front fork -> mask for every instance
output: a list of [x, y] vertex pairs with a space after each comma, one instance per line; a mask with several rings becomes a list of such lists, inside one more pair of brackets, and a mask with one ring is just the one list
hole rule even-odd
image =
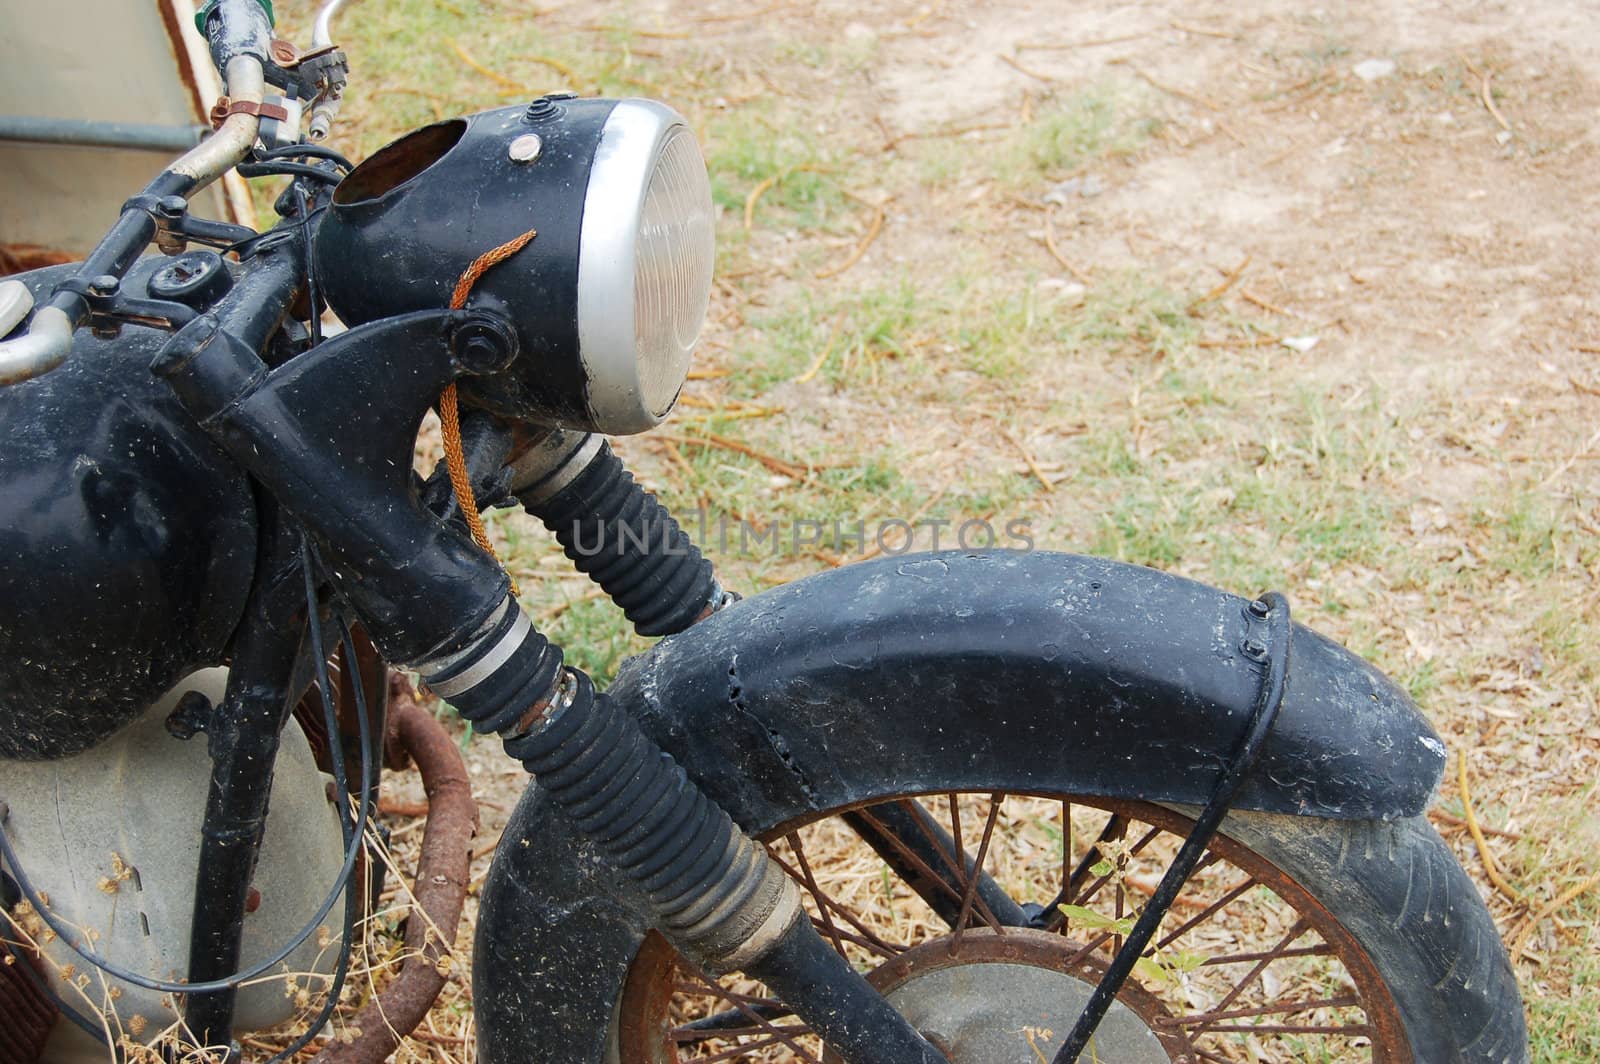
[[[587, 674], [563, 664], [561, 651], [535, 630], [511, 597], [463, 650], [416, 666], [428, 684], [482, 732], [495, 732], [554, 802], [647, 898], [658, 927], [679, 952], [707, 971], [719, 974], [738, 970], [765, 983], [845, 1060], [937, 1064], [945, 1060], [815, 931], [794, 884], [771, 857], [703, 793], [620, 705], [597, 692]], [[710, 565], [653, 497], [639, 488], [605, 444], [594, 437], [562, 438], [558, 433], [535, 470], [520, 469], [520, 498], [556, 535], [571, 558], [616, 600], [643, 633], [665, 634], [682, 629], [731, 600], [713, 580]]]
[[[409, 663], [480, 732], [496, 732], [552, 798], [645, 896], [663, 933], [686, 957], [712, 972], [742, 971], [765, 982], [851, 1064], [941, 1064], [945, 1059], [819, 937], [788, 878], [761, 846], [742, 832], [624, 712], [530, 625], [494, 562], [421, 506], [409, 474], [416, 425], [444, 386], [464, 374], [496, 372], [517, 356], [516, 332], [490, 311], [416, 312], [352, 329], [272, 369], [258, 357], [275, 322], [248, 316], [253, 286], [275, 292], [289, 247], [268, 249], [237, 284], [231, 300], [177, 332], [152, 366], [210, 435], [320, 541], [331, 580], [389, 661]], [[573, 449], [548, 451], [549, 462], [513, 472], [514, 484], [577, 561], [648, 634], [677, 631], [726, 601], [703, 558], [653, 498], [636, 486], [606, 446], [575, 436]], [[597, 551], [583, 530], [615, 537]], [[361, 395], [353, 408], [330, 402], [337, 395]]]

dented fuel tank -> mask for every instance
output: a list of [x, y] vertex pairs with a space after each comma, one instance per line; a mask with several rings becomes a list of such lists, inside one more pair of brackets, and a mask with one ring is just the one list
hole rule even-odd
[[[197, 668], [220, 663], [251, 586], [256, 554], [256, 510], [249, 480], [191, 419], [148, 366], [168, 335], [156, 329], [129, 325], [113, 340], [78, 331], [71, 356], [60, 368], [26, 383], [0, 389], [0, 759], [49, 760], [83, 751], [131, 722], [179, 679]], [[74, 268], [58, 267], [17, 276], [39, 296]], [[152, 257], [134, 266], [123, 290], [142, 294], [149, 274], [166, 260]]]

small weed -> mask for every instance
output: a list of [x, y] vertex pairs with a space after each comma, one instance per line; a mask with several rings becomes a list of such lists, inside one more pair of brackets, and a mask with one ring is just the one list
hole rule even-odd
[[1157, 127], [1158, 119], [1136, 110], [1148, 97], [1132, 84], [1107, 82], [1082, 90], [1044, 109], [1031, 123], [1017, 131], [1010, 150], [1001, 154], [1002, 170], [996, 175], [1011, 182], [1026, 182], [1038, 177], [1055, 178], [1098, 159], [1126, 156], [1140, 149]]

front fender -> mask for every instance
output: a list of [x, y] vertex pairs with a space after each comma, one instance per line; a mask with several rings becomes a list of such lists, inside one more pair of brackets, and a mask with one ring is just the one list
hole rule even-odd
[[[630, 661], [608, 694], [628, 702], [646, 729], [750, 833], [765, 833], [808, 814], [907, 792], [977, 789], [1066, 793], [1201, 805], [1244, 732], [1263, 670], [1241, 647], [1265, 632], [1242, 598], [1154, 570], [1092, 558], [1047, 553], [949, 552], [880, 559], [810, 577], [740, 602]], [[485, 888], [475, 968], [483, 1061], [512, 1060], [529, 1044], [564, 1045], [562, 1060], [593, 1061], [642, 930], [642, 905], [544, 803], [535, 785], [517, 808]], [[1323, 637], [1297, 625], [1285, 700], [1255, 769], [1234, 803], [1236, 808], [1332, 818], [1391, 819], [1422, 813], [1444, 768], [1445, 749], [1405, 693], [1370, 665]]]
[[[1082, 794], [1202, 805], [1243, 734], [1260, 685], [1262, 666], [1240, 648], [1265, 630], [1242, 598], [1148, 568], [1069, 554], [948, 552], [882, 559], [814, 576], [743, 601], [631, 661], [609, 693], [630, 703], [652, 733], [737, 820], [763, 805], [834, 807], [863, 776], [879, 779], [887, 766], [909, 790], [929, 783], [928, 772], [949, 766], [941, 745], [960, 751], [994, 786], [993, 765], [1003, 766], [1008, 790], [1067, 783]], [[1286, 695], [1274, 729], [1235, 808], [1336, 818], [1389, 819], [1422, 813], [1444, 768], [1445, 749], [1405, 693], [1361, 658], [1297, 625]], [[908, 749], [904, 741], [926, 731], [925, 745]], [[934, 787], [956, 786], [962, 780], [933, 779]]]

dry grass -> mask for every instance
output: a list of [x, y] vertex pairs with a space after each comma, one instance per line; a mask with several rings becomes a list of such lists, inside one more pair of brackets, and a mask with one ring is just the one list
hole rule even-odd
[[[1539, 1061], [1600, 1057], [1600, 896], [1594, 887], [1600, 666], [1600, 294], [1585, 268], [1600, 249], [1582, 206], [1600, 198], [1595, 144], [1580, 119], [1600, 103], [1590, 16], [1551, 2], [1512, 14], [1306, 14], [1296, 5], [1177, 4], [1140, 8], [928, 4], [720, 7], [708, 0], [663, 15], [617, 2], [541, 9], [513, 0], [398, 0], [350, 6], [340, 28], [355, 70], [343, 141], [366, 153], [412, 124], [557, 88], [659, 96], [679, 107], [702, 136], [722, 214], [718, 286], [696, 376], [665, 433], [619, 442], [628, 460], [674, 508], [754, 521], [1027, 518], [1037, 546], [1093, 552], [1158, 566], [1245, 592], [1282, 587], [1302, 619], [1359, 650], [1410, 687], [1455, 752], [1464, 754], [1481, 843], [1466, 829], [1466, 792], [1452, 782], [1440, 796], [1436, 819], [1515, 943]], [[640, 645], [525, 517], [500, 512], [490, 519], [533, 612], [597, 676]], [[715, 550], [725, 584], [752, 591], [865, 553], [856, 544], [829, 541], [772, 556]], [[473, 1060], [465, 963], [404, 1062]], [[483, 743], [469, 750], [491, 838], [523, 783], [520, 771]], [[871, 894], [873, 870], [839, 847], [839, 881]], [[1351, 72], [1359, 59], [1395, 57], [1398, 72], [1368, 83]], [[279, 0], [286, 25], [304, 28], [308, 5]], [[1489, 887], [1491, 856], [1517, 900]]]

